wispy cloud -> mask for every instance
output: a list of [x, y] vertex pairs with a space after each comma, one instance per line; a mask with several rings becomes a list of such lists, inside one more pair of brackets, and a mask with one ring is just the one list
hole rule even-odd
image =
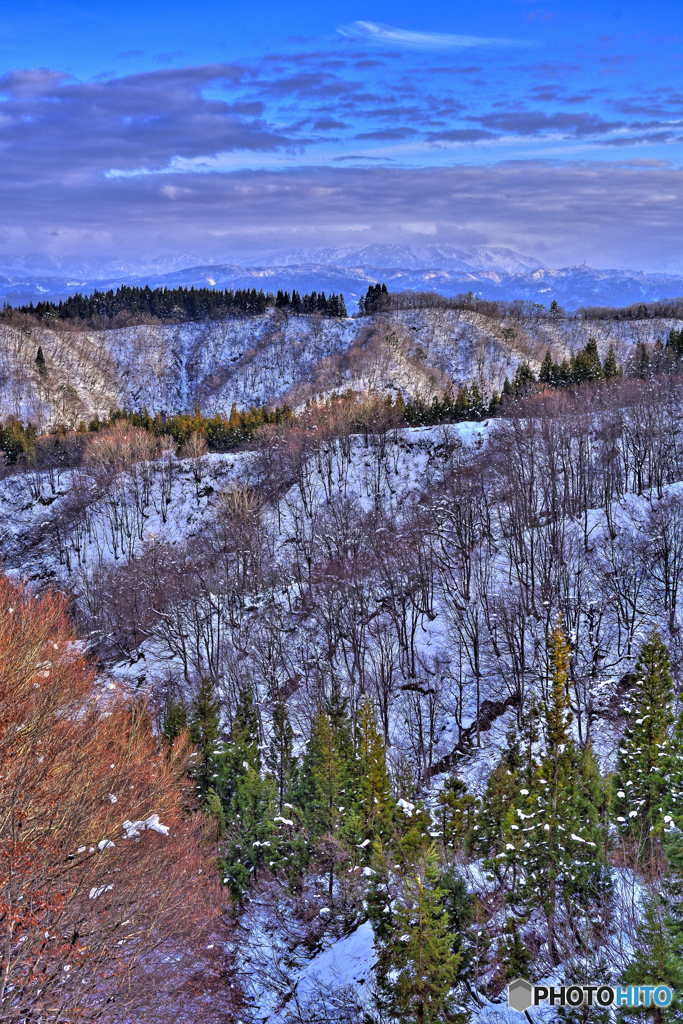
[[536, 47], [536, 43], [531, 41], [441, 33], [406, 30], [380, 23], [364, 21], [356, 21], [348, 25], [337, 28], [338, 33], [346, 38], [368, 41], [419, 50], [449, 50], [473, 47]]

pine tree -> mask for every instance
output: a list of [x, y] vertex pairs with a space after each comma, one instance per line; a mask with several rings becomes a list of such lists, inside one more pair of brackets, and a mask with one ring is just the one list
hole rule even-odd
[[213, 787], [216, 770], [217, 745], [220, 740], [220, 713], [211, 678], [208, 676], [203, 678], [192, 704], [190, 722], [190, 738], [197, 748], [197, 763], [194, 771], [198, 793], [202, 799], [206, 798], [209, 790]]
[[464, 783], [455, 777], [448, 777], [437, 798], [435, 816], [435, 820], [441, 832], [446, 862], [450, 861], [454, 855], [455, 851], [461, 847], [466, 837], [473, 827], [476, 805], [475, 798], [469, 793]]
[[376, 837], [389, 838], [394, 809], [391, 791], [391, 784], [386, 765], [386, 754], [384, 742], [377, 728], [375, 712], [370, 699], [365, 697], [360, 704], [356, 728], [355, 759], [355, 774], [357, 781], [355, 788], [355, 808], [360, 824], [359, 843], [368, 841], [368, 850]]
[[609, 876], [604, 865], [603, 844], [599, 810], [603, 797], [603, 787], [590, 747], [580, 751], [572, 738], [568, 691], [569, 646], [559, 619], [548, 639], [549, 695], [544, 711], [544, 732], [542, 749], [536, 753], [532, 744], [523, 754], [527, 764], [518, 774], [523, 776], [518, 798], [514, 801], [502, 823], [501, 850], [497, 857], [506, 860], [519, 880], [515, 900], [527, 911], [541, 908], [546, 918], [548, 951], [552, 964], [559, 962], [555, 939], [557, 915], [560, 901], [571, 907], [575, 923], [581, 912], [589, 916], [591, 905], [604, 899], [609, 887]]
[[542, 383], [550, 384], [554, 383], [553, 376], [553, 363], [551, 355], [550, 348], [547, 349], [540, 370], [538, 380]]
[[670, 1006], [664, 1009], [654, 1007], [648, 1011], [622, 1009], [619, 1020], [637, 1022], [648, 1020], [661, 1024], [679, 1024], [683, 1019], [683, 1008], [680, 1003], [683, 990], [683, 946], [680, 933], [675, 932], [665, 901], [656, 890], [647, 897], [643, 916], [637, 930], [637, 939], [633, 958], [621, 973], [620, 984], [626, 986], [631, 984], [650, 985], [668, 985], [674, 992], [674, 997]]
[[596, 340], [590, 337], [585, 347], [572, 357], [572, 374], [574, 382], [591, 381], [599, 380], [604, 378], [603, 368], [599, 357]]
[[184, 703], [181, 699], [171, 699], [168, 704], [162, 726], [162, 737], [165, 744], [170, 747], [183, 730], [187, 729], [187, 709]]
[[604, 375], [607, 380], [622, 376], [622, 371], [617, 362], [613, 346], [611, 343], [603, 366]]
[[275, 778], [277, 786], [279, 811], [281, 814], [286, 797], [295, 784], [296, 778], [297, 760], [293, 752], [293, 731], [290, 723], [286, 703], [280, 699], [273, 706], [271, 738], [268, 752], [265, 759], [266, 766]]
[[443, 892], [440, 888], [436, 856], [432, 847], [416, 866], [416, 870], [406, 879], [402, 895], [393, 916], [393, 924], [389, 933], [377, 941], [378, 949], [377, 975], [380, 991], [379, 1000], [381, 1008], [399, 1022], [417, 1022], [421, 1024], [436, 1024], [441, 1021], [463, 1019], [455, 1016], [457, 1009], [451, 991], [457, 979], [460, 954], [452, 952], [457, 938], [449, 932]]
[[665, 818], [671, 814], [680, 816], [683, 809], [681, 794], [683, 790], [683, 736], [680, 728], [674, 729], [673, 690], [668, 651], [656, 628], [641, 649], [634, 672], [635, 686], [624, 706], [628, 721], [619, 747], [615, 780], [615, 793], [612, 810], [620, 835], [638, 844], [640, 857], [646, 852], [655, 857], [657, 843], [666, 824]]
[[345, 844], [341, 830], [347, 817], [352, 813], [353, 794], [347, 792], [349, 756], [343, 759], [340, 752], [339, 739], [330, 715], [326, 710], [320, 709], [316, 715], [312, 724], [311, 735], [303, 761], [297, 803], [301, 808], [311, 838], [318, 844], [321, 856], [328, 864], [329, 895], [332, 899], [335, 867], [340, 848]]
[[46, 361], [43, 353], [42, 346], [38, 346], [37, 355], [35, 361], [36, 366], [39, 374], [43, 375], [47, 375], [48, 371]]
[[513, 384], [514, 394], [517, 396], [523, 396], [528, 390], [530, 385], [534, 384], [536, 380], [535, 376], [528, 362], [519, 363], [516, 370]]

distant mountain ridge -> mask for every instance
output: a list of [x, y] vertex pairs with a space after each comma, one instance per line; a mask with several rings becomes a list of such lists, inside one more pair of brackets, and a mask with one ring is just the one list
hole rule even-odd
[[206, 263], [194, 254], [161, 255], [144, 263], [125, 261], [98, 262], [35, 256], [0, 256], [0, 300], [16, 306], [47, 299], [56, 300], [78, 292], [115, 288], [122, 284], [156, 287], [186, 286], [228, 288], [261, 287], [265, 290], [291, 289], [344, 292], [350, 313], [358, 296], [366, 291], [369, 284], [382, 280], [391, 291], [408, 290], [435, 291], [447, 296], [470, 291], [487, 298], [505, 300], [520, 299], [547, 304], [554, 299], [570, 310], [585, 305], [621, 306], [641, 301], [645, 302], [683, 294], [683, 276], [614, 269], [601, 270], [585, 265], [555, 269], [544, 267], [540, 261], [505, 247], [475, 246], [467, 249], [435, 244], [414, 249], [398, 245], [277, 250], [260, 256], [257, 262], [244, 259]]

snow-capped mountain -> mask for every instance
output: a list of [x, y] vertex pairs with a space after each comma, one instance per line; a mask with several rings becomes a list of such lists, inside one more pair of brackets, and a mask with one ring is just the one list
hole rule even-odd
[[233, 256], [225, 261], [206, 261], [193, 254], [161, 255], [139, 264], [133, 261], [78, 261], [49, 257], [0, 257], [0, 300], [16, 306], [45, 299], [59, 299], [74, 293], [115, 288], [123, 284], [175, 287], [182, 286], [229, 288], [261, 287], [265, 290], [291, 289], [344, 292], [348, 307], [376, 281], [384, 281], [390, 290], [435, 291], [448, 296], [471, 291], [486, 298], [506, 300], [520, 299], [547, 304], [554, 298], [570, 310], [585, 305], [623, 305], [683, 294], [683, 276], [614, 269], [596, 269], [586, 264], [556, 269], [545, 267], [535, 258], [504, 247], [478, 246], [467, 249], [444, 245], [431, 245], [416, 249], [398, 245], [373, 245], [362, 248], [344, 247], [276, 251], [248, 259]]

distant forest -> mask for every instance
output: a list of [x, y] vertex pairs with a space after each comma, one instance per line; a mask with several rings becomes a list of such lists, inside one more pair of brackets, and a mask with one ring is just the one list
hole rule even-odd
[[332, 293], [327, 297], [324, 292], [300, 295], [295, 289], [292, 293], [278, 291], [277, 295], [254, 289], [220, 290], [209, 288], [180, 287], [176, 289], [122, 286], [115, 291], [100, 292], [96, 290], [89, 295], [77, 294], [59, 302], [46, 301], [17, 307], [5, 304], [1, 315], [8, 319], [16, 312], [28, 315], [40, 320], [90, 322], [95, 325], [104, 321], [131, 320], [142, 322], [151, 320], [192, 321], [221, 318], [227, 316], [255, 316], [263, 314], [268, 307], [276, 307], [297, 314], [317, 314], [325, 317], [345, 318], [347, 314], [343, 294]]
[[[0, 319], [10, 320], [17, 314], [29, 316], [38, 320], [104, 327], [131, 323], [204, 321], [233, 316], [260, 316], [269, 308], [296, 315], [312, 315], [343, 319], [348, 316], [344, 295], [314, 291], [302, 295], [296, 290], [278, 290], [276, 294], [253, 288], [223, 290], [207, 287], [154, 288], [123, 285], [116, 290], [94, 291], [89, 295], [76, 294], [58, 302], [46, 301], [15, 307], [5, 303], [0, 312]], [[527, 300], [504, 301], [487, 299], [470, 292], [449, 297], [433, 292], [389, 292], [386, 283], [368, 286], [367, 293], [358, 299], [358, 311], [361, 316], [403, 310], [438, 308], [469, 311], [500, 319], [528, 319], [641, 320], [654, 318], [683, 319], [683, 297], [673, 297], [647, 303], [641, 302], [623, 307], [581, 307], [574, 311], [567, 311], [554, 300], [548, 306]]]

